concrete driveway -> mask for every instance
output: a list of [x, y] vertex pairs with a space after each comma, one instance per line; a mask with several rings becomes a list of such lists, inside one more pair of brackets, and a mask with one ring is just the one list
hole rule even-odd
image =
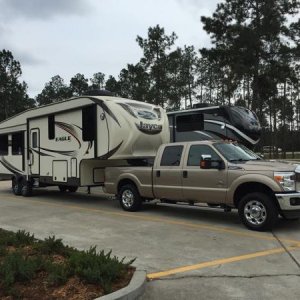
[[99, 249], [112, 250], [118, 257], [137, 258], [135, 266], [147, 270], [149, 280], [143, 299], [273, 299], [298, 299], [300, 294], [300, 222], [280, 220], [273, 232], [261, 233], [246, 230], [240, 222], [236, 211], [225, 213], [218, 209], [210, 209], [205, 207], [175, 206], [164, 204], [145, 204], [141, 212], [131, 213], [122, 211], [117, 202], [97, 189], [93, 190], [91, 195], [87, 194], [85, 188], [74, 194], [62, 194], [55, 188], [35, 190], [34, 196], [27, 198], [13, 195], [10, 191], [10, 183], [1, 181], [0, 186], [0, 228], [16, 231], [20, 228], [35, 234], [36, 238], [44, 238], [53, 235], [63, 239], [65, 243], [80, 249], [86, 249], [95, 244]]

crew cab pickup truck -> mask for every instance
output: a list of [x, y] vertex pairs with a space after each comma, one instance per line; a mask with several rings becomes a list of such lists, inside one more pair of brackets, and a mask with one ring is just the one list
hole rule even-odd
[[218, 206], [237, 209], [241, 220], [248, 229], [260, 231], [271, 229], [280, 215], [288, 219], [295, 219], [300, 217], [300, 166], [284, 163], [264, 160], [246, 147], [235, 143], [220, 141], [199, 141], [195, 142], [188, 142], [165, 144], [160, 147], [154, 160], [153, 164], [128, 165], [120, 167], [108, 167], [105, 171], [105, 191], [116, 195], [123, 209], [127, 211], [136, 211], [140, 209], [144, 200], [159, 199], [163, 201], [184, 202], [191, 204], [200, 202], [206, 203], [210, 206]]

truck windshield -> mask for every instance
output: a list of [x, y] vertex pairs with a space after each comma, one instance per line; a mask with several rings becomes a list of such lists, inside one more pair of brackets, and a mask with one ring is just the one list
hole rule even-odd
[[256, 160], [261, 160], [261, 158], [252, 151], [246, 147], [242, 145], [230, 143], [215, 143], [214, 146], [228, 161], [235, 162], [243, 161]]

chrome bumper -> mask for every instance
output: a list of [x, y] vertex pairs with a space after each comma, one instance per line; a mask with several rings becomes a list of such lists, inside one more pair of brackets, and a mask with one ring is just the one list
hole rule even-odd
[[282, 193], [278, 194], [275, 194], [279, 204], [281, 212], [280, 212], [285, 218], [290, 219], [296, 219], [300, 217], [300, 193], [295, 193], [289, 194]]
[[281, 210], [296, 210], [300, 209], [300, 193], [279, 193], [274, 195], [276, 196]]

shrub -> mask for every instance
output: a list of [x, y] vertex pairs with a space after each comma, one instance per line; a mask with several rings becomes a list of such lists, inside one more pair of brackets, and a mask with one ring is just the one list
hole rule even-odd
[[47, 280], [49, 285], [56, 285], [54, 286], [62, 285], [67, 282], [68, 278], [70, 274], [70, 270], [69, 270], [68, 266], [59, 264], [51, 263], [47, 265], [46, 269], [48, 273], [48, 277]]
[[0, 229], [0, 245], [5, 246], [13, 246], [17, 247], [22, 246], [31, 245], [33, 244], [35, 240], [34, 235], [30, 235], [30, 233], [25, 231], [26, 230], [20, 230], [16, 233], [11, 232]]
[[41, 268], [42, 264], [41, 263], [41, 259], [24, 258], [19, 252], [14, 252], [7, 255], [3, 260], [0, 265], [0, 277], [3, 284], [5, 288], [9, 288], [16, 282], [20, 282], [27, 281], [31, 280], [34, 276], [36, 271]]
[[[112, 284], [118, 279], [123, 276], [128, 269], [128, 266], [133, 263], [135, 259], [128, 262], [124, 263], [125, 258], [119, 260], [116, 256], [112, 256], [111, 251], [107, 253], [103, 251], [97, 252], [96, 247], [92, 247], [87, 251], [80, 251], [64, 245], [61, 239], [56, 239], [55, 236], [51, 236], [42, 241], [36, 240], [33, 235], [21, 229], [16, 233], [11, 232], [0, 229], [0, 299], [3, 294], [9, 295], [15, 299], [22, 299], [21, 290], [19, 292], [17, 285], [13, 285], [16, 283], [26, 282], [25, 285], [30, 285], [29, 281], [35, 278], [44, 280], [44, 275], [48, 276], [46, 281], [49, 285], [56, 286], [63, 285], [71, 276], [77, 276], [82, 280], [88, 283], [101, 285], [105, 293], [111, 292]], [[60, 256], [53, 256], [57, 254]]]
[[31, 245], [35, 242], [36, 238], [35, 240], [33, 233], [32, 235], [24, 230], [19, 230], [15, 235], [15, 246], [20, 246]]
[[5, 256], [7, 254], [7, 250], [5, 246], [0, 245], [0, 257], [3, 256]]
[[97, 254], [96, 247], [92, 247], [87, 251], [75, 252], [71, 254], [69, 261], [70, 268], [71, 272], [72, 272], [88, 283], [97, 284], [101, 284], [106, 294], [111, 291], [111, 286], [114, 281], [125, 272], [129, 265], [133, 263], [135, 259], [132, 260], [127, 263], [124, 263], [124, 259], [120, 260], [115, 256], [111, 257], [111, 251], [105, 254], [103, 250]]
[[0, 229], [0, 245], [5, 246], [12, 246], [15, 242], [15, 234], [12, 232], [7, 231], [2, 229]]
[[40, 253], [49, 255], [54, 254], [62, 254], [62, 255], [66, 254], [68, 247], [64, 246], [63, 242], [62, 244], [62, 239], [56, 239], [55, 236], [49, 236], [49, 237], [37, 244], [36, 248]]

